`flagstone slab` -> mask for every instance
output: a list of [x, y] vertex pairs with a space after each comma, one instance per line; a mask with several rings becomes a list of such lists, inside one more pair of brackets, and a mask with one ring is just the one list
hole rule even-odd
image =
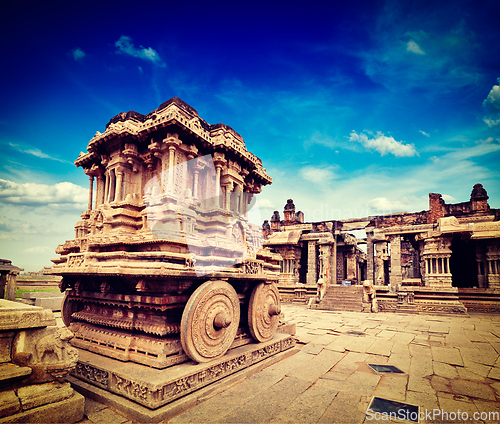
[[345, 391], [362, 395], [363, 396], [371, 396], [373, 392], [378, 384], [381, 378], [381, 376], [360, 371], [357, 371], [352, 374], [344, 381], [342, 383], [341, 391]]
[[449, 379], [458, 378], [459, 376], [456, 368], [454, 366], [444, 363], [435, 361], [431, 364], [433, 365], [434, 374], [438, 376], [444, 377]]
[[401, 370], [406, 373], [408, 373], [410, 369], [411, 359], [409, 355], [410, 354], [391, 354], [391, 355], [388, 359], [387, 363], [393, 365], [397, 367]]
[[390, 356], [392, 347], [394, 344], [394, 342], [387, 340], [377, 339], [366, 351], [366, 353], [375, 354], [385, 356]]
[[463, 361], [459, 350], [454, 348], [442, 347], [435, 347], [431, 347], [432, 357], [434, 361], [445, 363], [453, 365], [463, 366]]
[[332, 342], [325, 346], [325, 349], [331, 350], [339, 352], [343, 352], [345, 351], [347, 346], [352, 342], [352, 337], [343, 334], [339, 336], [334, 336], [334, 339], [332, 339]]
[[[430, 422], [441, 422], [460, 423], [469, 422], [474, 423], [478, 421], [468, 420], [473, 417], [475, 413], [479, 412], [477, 407], [473, 402], [461, 401], [438, 396], [439, 409], [436, 413], [435, 419]], [[456, 415], [460, 411], [461, 415], [460, 418]], [[463, 414], [465, 411], [466, 415]]]
[[338, 394], [327, 409], [323, 415], [317, 422], [321, 424], [325, 423], [330, 424], [360, 423], [364, 421], [365, 411], [359, 411], [357, 408], [361, 400], [361, 396], [355, 393], [343, 392], [339, 392]]
[[417, 376], [411, 375], [410, 373], [408, 380], [408, 382], [407, 389], [416, 392], [428, 393], [430, 394], [435, 393], [435, 391], [431, 385], [429, 380], [428, 379]]
[[326, 373], [345, 357], [343, 354], [338, 352], [327, 350], [323, 350], [311, 360], [286, 374], [289, 377], [293, 377], [297, 379], [312, 382], [314, 382], [319, 379], [322, 375]]
[[324, 348], [326, 346], [322, 345], [318, 345], [313, 343], [310, 343], [308, 344], [302, 348], [302, 352], [308, 353], [309, 354], [316, 355], [320, 353]]
[[426, 410], [431, 411], [438, 408], [438, 403], [437, 396], [435, 392], [415, 392], [407, 389], [406, 396], [406, 402], [414, 405], [418, 405], [421, 411]]
[[489, 378], [497, 380], [500, 380], [500, 368], [498, 368], [494, 367], [496, 368], [491, 368], [490, 373], [489, 371], [488, 378]]
[[405, 395], [408, 378], [408, 376], [404, 374], [392, 374], [382, 376], [380, 381], [374, 392], [373, 391], [373, 396], [390, 399], [393, 400], [403, 402], [405, 401]]
[[481, 381], [482, 383], [485, 379], [481, 376], [473, 372], [472, 372], [470, 368], [457, 367], [457, 370], [459, 375], [461, 379], [476, 381]]
[[410, 364], [410, 374], [413, 375], [423, 377], [433, 374], [432, 359], [430, 357], [422, 356], [412, 356]]
[[411, 343], [409, 346], [410, 355], [413, 357], [426, 357], [430, 358], [432, 357], [432, 353], [430, 347], [426, 346], [422, 346]]
[[375, 343], [377, 339], [372, 337], [367, 336], [369, 337], [353, 337], [351, 342], [347, 345], [347, 350], [354, 352], [360, 352], [364, 353], [365, 352]]
[[496, 362], [498, 358], [497, 352], [493, 353], [490, 351], [482, 350], [475, 348], [459, 348], [461, 355], [464, 360], [469, 360], [473, 362], [485, 365], [493, 366]]
[[397, 332], [391, 340], [396, 343], [400, 343], [404, 345], [408, 345], [415, 337], [415, 334], [404, 332]]
[[451, 384], [450, 382], [451, 380], [440, 376], [434, 375], [431, 378], [431, 384], [435, 391], [438, 392], [442, 392], [451, 393]]
[[268, 422], [283, 412], [283, 405], [292, 405], [299, 395], [309, 387], [310, 383], [306, 381], [288, 377], [286, 377], [279, 382], [268, 389], [255, 396], [251, 402], [247, 402], [237, 408], [233, 408], [229, 403], [227, 407], [229, 413], [219, 417], [219, 422], [236, 423], [261, 423]]
[[298, 396], [289, 406], [283, 404], [283, 411], [272, 420], [273, 423], [298, 423], [309, 423], [318, 421], [338, 393], [336, 390], [332, 390], [324, 380], [319, 380], [312, 386], [311, 386]]
[[490, 400], [495, 400], [495, 395], [493, 391], [490, 386], [486, 384], [468, 380], [455, 379], [451, 381], [451, 389], [453, 394], [466, 396], [476, 398]]

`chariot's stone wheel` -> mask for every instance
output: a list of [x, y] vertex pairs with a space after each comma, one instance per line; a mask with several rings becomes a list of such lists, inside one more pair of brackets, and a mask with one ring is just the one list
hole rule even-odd
[[71, 318], [72, 314], [81, 310], [82, 308], [78, 301], [76, 301], [73, 299], [69, 298], [68, 294], [66, 293], [63, 300], [61, 311], [61, 316], [64, 324], [68, 327], [72, 321]]
[[240, 316], [239, 298], [234, 288], [227, 281], [214, 280], [206, 282], [197, 288], [187, 301], [182, 315], [180, 336], [183, 349], [190, 358], [197, 362], [205, 362], [224, 355], [234, 341], [239, 324]]
[[269, 284], [259, 283], [253, 290], [250, 299], [248, 310], [248, 322], [250, 333], [255, 340], [262, 342], [270, 340], [274, 335], [279, 323], [279, 316], [281, 312], [281, 305], [279, 292], [274, 283]]

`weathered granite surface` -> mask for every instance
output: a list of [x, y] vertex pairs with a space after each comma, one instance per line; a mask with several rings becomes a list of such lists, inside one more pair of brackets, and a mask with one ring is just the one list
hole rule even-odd
[[73, 390], [65, 380], [68, 373], [76, 366], [78, 351], [69, 345], [69, 340], [74, 336], [66, 327], [58, 328], [52, 311], [33, 306], [7, 301], [0, 299], [0, 423], [9, 422], [48, 423], [71, 423], [81, 420], [83, 416], [84, 398]]

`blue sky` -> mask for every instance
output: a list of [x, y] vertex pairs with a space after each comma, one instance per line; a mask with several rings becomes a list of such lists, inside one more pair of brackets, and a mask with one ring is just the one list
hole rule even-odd
[[267, 219], [275, 208], [281, 213], [288, 197], [294, 199], [297, 209], [305, 212], [306, 220], [349, 218], [375, 214], [428, 209], [428, 192], [441, 192], [448, 203], [468, 201], [473, 184], [481, 182], [488, 192], [491, 207], [500, 208], [500, 3], [496, 1], [463, 1], [257, 2], [124, 2], [87, 2], [77, 7], [71, 2], [10, 5], [4, 8], [1, 19], [2, 47], [0, 126], [0, 256], [30, 271], [49, 265], [56, 246], [73, 237], [73, 227], [87, 203], [88, 178], [72, 163], [97, 131], [103, 131], [108, 120], [119, 112], [133, 110], [145, 114], [175, 95], [192, 105], [209, 124], [224, 122], [243, 136], [249, 150], [261, 158], [274, 182], [260, 193], [259, 207]]

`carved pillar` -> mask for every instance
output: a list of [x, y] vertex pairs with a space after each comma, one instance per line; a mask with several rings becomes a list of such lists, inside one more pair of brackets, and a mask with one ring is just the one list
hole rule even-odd
[[230, 182], [225, 185], [225, 205], [226, 210], [230, 211], [234, 209], [232, 209], [231, 200], [231, 194], [234, 187], [234, 183], [232, 182]]
[[200, 171], [197, 166], [194, 170], [193, 187], [193, 199], [196, 201], [198, 198], [198, 189], [199, 173]]
[[88, 210], [91, 211], [92, 209], [93, 191], [93, 182], [94, 178], [93, 176], [89, 176], [89, 193], [88, 206]]
[[390, 261], [391, 265], [390, 276], [390, 285], [394, 286], [398, 285], [402, 283], [401, 255], [401, 235], [395, 235], [391, 238], [390, 245]]
[[487, 278], [488, 288], [492, 288], [496, 289], [500, 288], [500, 244], [497, 242], [490, 242], [487, 246], [486, 258], [487, 262], [488, 273]]
[[234, 212], [235, 212], [239, 215], [241, 214], [242, 206], [242, 188], [240, 184], [235, 184], [234, 193], [233, 192], [234, 204]]
[[113, 199], [117, 202], [119, 202], [122, 200], [123, 178], [124, 173], [122, 171], [116, 170], [116, 188], [115, 199]]
[[424, 246], [422, 258], [425, 263], [425, 270], [424, 283], [426, 287], [452, 287], [452, 276], [450, 268], [450, 258], [452, 252], [450, 248], [451, 244], [451, 237], [440, 236], [442, 237], [431, 237], [424, 240]]
[[104, 179], [102, 174], [98, 174], [96, 178], [96, 200], [95, 209], [99, 206], [104, 203]]
[[110, 180], [110, 172], [109, 170], [104, 172], [106, 173], [104, 174], [105, 178], [105, 187], [104, 194], [103, 203], [107, 203], [108, 201], [109, 192]]
[[108, 200], [107, 198], [108, 203], [109, 203], [113, 202], [115, 198], [116, 180], [115, 170], [113, 169], [112, 168], [109, 172], [109, 181]]
[[356, 257], [355, 253], [351, 252], [346, 254], [346, 266], [347, 264], [346, 274], [347, 280], [352, 281], [357, 279], [356, 266], [357, 266], [356, 261]]
[[317, 284], [317, 274], [316, 270], [317, 266], [316, 249], [316, 241], [308, 241], [308, 255], [307, 262], [308, 266], [306, 280], [307, 284]]
[[337, 284], [337, 235], [335, 235], [332, 247], [332, 253], [330, 257], [330, 281], [326, 284]]
[[375, 280], [374, 273], [374, 247], [372, 239], [372, 233], [367, 233], [367, 273], [366, 280], [372, 281], [372, 284]]
[[[221, 165], [217, 165], [216, 168], [216, 188], [215, 186], [216, 194], [217, 199], [220, 195], [220, 188], [221, 190], [220, 183], [220, 178], [222, 167]], [[220, 207], [220, 202], [219, 205]]]
[[174, 183], [174, 176], [175, 154], [176, 148], [174, 145], [170, 145], [169, 148], [169, 159], [168, 180], [168, 190], [171, 194], [175, 192]]
[[387, 242], [383, 241], [379, 241], [375, 243], [375, 250], [376, 254], [374, 259], [375, 277], [375, 285], [386, 285], [385, 265], [384, 263], [387, 258], [388, 260], [387, 249]]
[[16, 297], [16, 286], [17, 274], [15, 273], [11, 273], [7, 275], [7, 281], [5, 297], [6, 300], [15, 301]]

